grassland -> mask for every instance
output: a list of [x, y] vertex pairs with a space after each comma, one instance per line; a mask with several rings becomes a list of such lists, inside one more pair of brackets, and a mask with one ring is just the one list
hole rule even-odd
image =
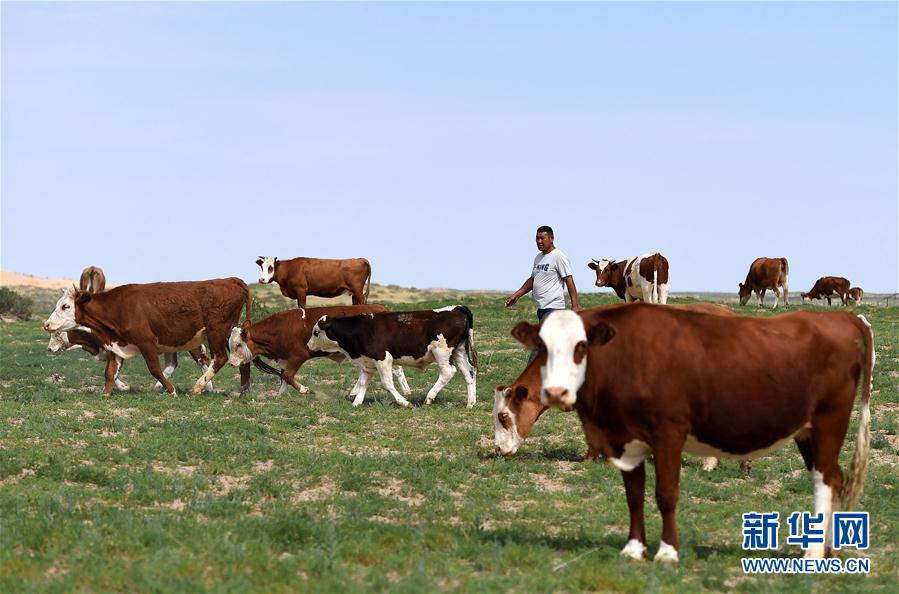
[[[227, 367], [216, 379], [216, 392], [196, 397], [159, 395], [141, 360], [128, 361], [122, 375], [137, 391], [102, 397], [102, 365], [77, 352], [49, 357], [39, 320], [0, 324], [0, 591], [486, 591], [732, 591], [749, 592], [898, 591], [899, 557], [895, 543], [899, 528], [899, 435], [899, 308], [859, 307], [875, 327], [878, 361], [875, 380], [872, 460], [861, 508], [872, 513], [870, 576], [744, 576], [741, 569], [741, 512], [780, 511], [782, 516], [811, 506], [811, 482], [793, 446], [756, 462], [750, 476], [741, 475], [734, 461], [706, 474], [697, 458], [685, 459], [679, 513], [682, 542], [681, 563], [674, 567], [622, 561], [618, 555], [627, 533], [627, 511], [619, 472], [604, 464], [582, 464], [585, 447], [575, 415], [549, 411], [516, 456], [508, 459], [493, 456], [492, 393], [494, 385], [511, 381], [522, 369], [527, 355], [507, 334], [514, 321], [534, 318], [528, 302], [506, 311], [499, 295], [442, 293], [380, 288], [372, 297], [398, 309], [415, 309], [464, 302], [474, 310], [480, 363], [478, 406], [466, 411], [463, 381], [454, 378], [431, 408], [397, 409], [379, 383], [371, 385], [365, 406], [353, 410], [344, 397], [356, 378], [353, 367], [314, 360], [300, 371], [313, 394], [276, 396], [277, 380], [254, 373], [252, 395], [238, 398], [236, 371]], [[292, 305], [268, 287], [254, 287], [256, 318]], [[647, 501], [650, 552], [659, 546], [660, 521], [652, 496], [654, 473], [649, 469]], [[407, 371], [415, 405], [420, 404], [437, 371]], [[185, 356], [173, 379], [180, 395], [187, 392], [198, 372]], [[610, 301], [609, 297], [584, 296], [586, 307]], [[800, 556], [798, 548], [784, 545], [779, 555]], [[740, 313], [771, 315], [748, 306]], [[852, 446], [843, 451], [845, 468]]]

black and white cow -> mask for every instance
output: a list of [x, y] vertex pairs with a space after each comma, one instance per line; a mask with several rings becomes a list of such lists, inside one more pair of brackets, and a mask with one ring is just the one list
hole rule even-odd
[[461, 370], [467, 385], [467, 407], [472, 408], [476, 402], [476, 354], [473, 343], [473, 315], [467, 307], [459, 305], [432, 310], [376, 313], [341, 318], [323, 317], [314, 326], [307, 345], [310, 350], [344, 354], [361, 372], [353, 406], [358, 406], [363, 402], [368, 382], [376, 369], [383, 385], [393, 396], [398, 405], [408, 408], [412, 406], [394, 387], [392, 373], [394, 365], [422, 368], [432, 363], [437, 363], [440, 375], [426, 397], [425, 404], [431, 404], [439, 392], [452, 378], [457, 370]]

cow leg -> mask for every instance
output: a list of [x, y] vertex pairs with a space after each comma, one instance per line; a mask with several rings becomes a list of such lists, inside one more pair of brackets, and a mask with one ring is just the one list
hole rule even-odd
[[141, 353], [144, 358], [150, 373], [154, 377], [162, 384], [166, 392], [172, 395], [176, 394], [175, 388], [164, 374], [159, 361], [159, 353], [154, 349], [149, 347], [141, 348]]
[[764, 288], [759, 292], [759, 307], [763, 307], [764, 302], [767, 291], [767, 290], [768, 289]]
[[679, 477], [681, 466], [681, 457], [684, 439], [660, 439], [653, 448], [652, 453], [655, 459], [656, 477], [656, 502], [662, 516], [663, 525], [661, 542], [657, 553], [653, 559], [657, 562], [677, 562], [680, 546], [676, 523], [676, 509], [679, 496]]
[[103, 392], [105, 396], [110, 396], [113, 390], [113, 386], [117, 387], [121, 390], [123, 385], [125, 386], [124, 391], [130, 390], [130, 386], [119, 381], [118, 377], [122, 364], [122, 359], [108, 352], [105, 368], [104, 375], [105, 380]]
[[456, 373], [456, 368], [450, 365], [451, 350], [437, 347], [432, 350], [437, 367], [438, 366], [439, 372], [439, 376], [435, 383], [429, 391], [425, 400], [426, 405], [431, 405], [437, 395]]
[[359, 305], [364, 304], [364, 297], [361, 289], [355, 289], [351, 291], [352, 303], [354, 305]]
[[296, 291], [296, 299], [298, 308], [304, 309], [306, 306], [307, 295], [305, 290], [300, 290]]
[[[170, 378], [173, 374], [177, 367], [177, 353], [163, 353], [163, 360], [166, 362], [162, 372], [166, 378]], [[162, 393], [163, 387], [162, 383], [157, 381], [155, 388]]]
[[641, 462], [638, 466], [628, 472], [622, 471], [622, 476], [624, 483], [630, 516], [630, 526], [628, 542], [622, 550], [620, 555], [636, 560], [641, 560], [646, 550], [646, 540], [644, 516], [645, 476], [645, 462]]
[[822, 558], [832, 551], [831, 512], [840, 510], [840, 494], [843, 482], [842, 473], [839, 464], [840, 449], [849, 424], [849, 414], [842, 414], [826, 410], [813, 416], [812, 421], [811, 439], [813, 463], [811, 471], [814, 487], [814, 514], [823, 514], [825, 543], [811, 544], [804, 554], [806, 558]]
[[363, 377], [365, 373], [364, 369], [360, 369], [360, 373], [354, 385], [349, 394], [351, 396], [355, 396], [360, 390], [363, 383]]
[[775, 284], [773, 288], [773, 291], [775, 295], [775, 300], [774, 309], [776, 309], [778, 305], [780, 298], [780, 291], [777, 285]]
[[[240, 386], [239, 394], [243, 394], [249, 391], [250, 385], [250, 363], [244, 363], [239, 366]], [[211, 386], [211, 382], [207, 382], [206, 386], [204, 387], [204, 391], [212, 391], [207, 389]]]
[[476, 403], [477, 396], [476, 391], [476, 371], [470, 361], [468, 352], [464, 342], [453, 351], [453, 362], [456, 368], [461, 371], [465, 380], [467, 388], [467, 408], [472, 408]]
[[789, 286], [787, 281], [784, 281], [782, 284], [784, 299], [784, 306], [785, 308], [789, 308], [788, 296], [789, 292]]
[[[192, 389], [192, 393], [196, 395], [200, 394], [203, 390], [205, 385], [210, 382], [227, 361], [227, 357], [224, 353], [228, 351], [218, 351], [214, 356], [213, 362], [195, 383]], [[243, 392], [244, 386], [244, 380], [248, 382], [249, 374], [249, 364], [242, 364], [241, 367], [247, 366], [246, 378], [243, 377], [243, 372], [241, 372], [241, 389]]]
[[[189, 353], [197, 365], [201, 373], [205, 373], [211, 362], [205, 352], [205, 348], [202, 344], [200, 347], [190, 350]], [[212, 382], [208, 382], [204, 388], [204, 391], [209, 393], [213, 392], [213, 386]]]
[[400, 366], [394, 366], [393, 371], [394, 381], [399, 383], [400, 389], [404, 396], [408, 396], [412, 393], [411, 389], [408, 384], [407, 380], [402, 367]]
[[641, 276], [640, 278], [642, 297], [644, 303], [655, 303], [655, 300], [653, 298], [653, 286], [651, 282], [646, 282]]
[[307, 387], [296, 381], [295, 377], [300, 367], [306, 360], [305, 358], [299, 361], [296, 360], [288, 361], [282, 367], [281, 380], [281, 385], [279, 389], [279, 396], [286, 391], [288, 384], [302, 394], [308, 394], [311, 390]]
[[363, 403], [368, 383], [371, 378], [374, 371], [373, 369], [368, 369], [363, 367], [361, 370], [360, 375], [357, 381], [358, 390], [352, 404], [354, 407], [358, 407]]
[[375, 362], [378, 373], [382, 384], [393, 397], [398, 405], [405, 408], [412, 408], [411, 403], [402, 396], [396, 389], [393, 383], [393, 358], [388, 352], [383, 360]]
[[666, 304], [668, 297], [668, 283], [660, 283], [659, 286], [659, 304]]

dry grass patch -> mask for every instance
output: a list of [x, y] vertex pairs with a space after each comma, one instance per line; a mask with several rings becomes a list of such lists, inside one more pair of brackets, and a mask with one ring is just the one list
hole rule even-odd
[[403, 481], [397, 479], [391, 478], [386, 487], [377, 488], [377, 492], [382, 496], [404, 502], [408, 505], [415, 507], [422, 505], [425, 501], [424, 496], [418, 494], [411, 496], [403, 495], [403, 491], [405, 487]]
[[314, 488], [302, 490], [299, 490], [299, 485], [294, 481], [291, 486], [297, 491], [291, 498], [292, 502], [302, 502], [319, 501], [334, 495], [339, 491], [339, 487], [334, 481], [327, 479]]

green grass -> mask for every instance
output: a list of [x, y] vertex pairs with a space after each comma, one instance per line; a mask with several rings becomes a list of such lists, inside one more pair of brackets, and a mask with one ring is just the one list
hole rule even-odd
[[[355, 410], [344, 397], [356, 379], [354, 367], [316, 360], [301, 369], [302, 380], [315, 394], [276, 396], [277, 379], [254, 372], [252, 396], [237, 397], [237, 372], [229, 367], [217, 376], [215, 394], [185, 397], [198, 372], [185, 355], [174, 377], [179, 397], [158, 395], [141, 359], [127, 361], [122, 376], [138, 391], [102, 397], [102, 365], [77, 351], [49, 357], [39, 321], [0, 324], [0, 591], [595, 591], [738, 591], [743, 592], [896, 591], [899, 562], [894, 538], [899, 532], [897, 455], [899, 419], [899, 308], [859, 307], [875, 327], [878, 359], [875, 380], [872, 460], [861, 508], [871, 513], [871, 576], [744, 576], [741, 569], [741, 512], [807, 510], [811, 505], [811, 482], [793, 446], [755, 462], [751, 476], [741, 476], [735, 461], [725, 461], [717, 472], [704, 473], [699, 458], [685, 459], [678, 522], [683, 544], [680, 564], [672, 567], [622, 561], [618, 554], [626, 539], [628, 519], [620, 473], [607, 465], [580, 463], [586, 449], [575, 414], [545, 413], [517, 455], [508, 459], [493, 456], [492, 387], [512, 380], [521, 370], [528, 354], [507, 334], [515, 321], [535, 317], [528, 302], [506, 311], [499, 295], [454, 295], [474, 310], [480, 363], [478, 406], [466, 411], [464, 382], [454, 378], [431, 408], [399, 409], [377, 381], [370, 386], [365, 405]], [[658, 546], [661, 522], [653, 500], [654, 471], [649, 468], [647, 498], [647, 527], [651, 554]], [[436, 369], [406, 370], [417, 406], [436, 377]], [[417, 303], [393, 304], [397, 310], [446, 306], [448, 302], [423, 293]], [[259, 294], [257, 313], [291, 306], [277, 295]], [[585, 307], [610, 302], [610, 297], [584, 296]], [[798, 556], [797, 548], [784, 546], [780, 555]], [[844, 468], [853, 447], [844, 447]], [[754, 306], [739, 311], [758, 315]]]

